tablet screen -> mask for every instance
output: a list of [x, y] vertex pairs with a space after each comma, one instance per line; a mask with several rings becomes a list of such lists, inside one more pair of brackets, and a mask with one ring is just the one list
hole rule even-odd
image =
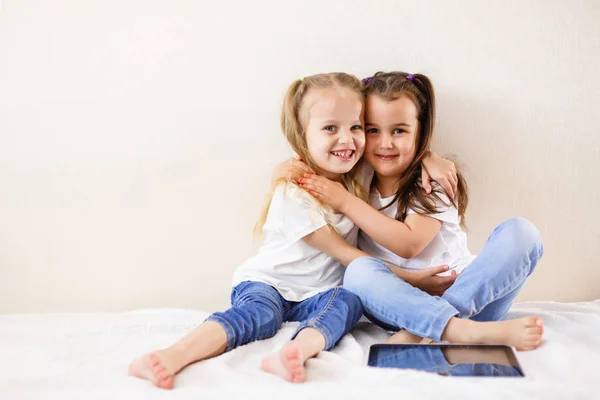
[[468, 345], [446, 344], [382, 344], [371, 346], [368, 365], [374, 367], [390, 368], [413, 369], [450, 376], [458, 376], [523, 377], [524, 374], [511, 347], [499, 345]]

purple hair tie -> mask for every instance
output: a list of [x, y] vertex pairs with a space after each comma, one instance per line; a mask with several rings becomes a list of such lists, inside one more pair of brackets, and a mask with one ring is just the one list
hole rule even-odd
[[414, 75], [412, 74], [408, 74], [410, 75], [407, 75], [406, 79], [410, 80], [411, 81], [415, 80], [414, 79]]
[[368, 77], [364, 79], [365, 83], [367, 83], [371, 82], [373, 78], [372, 77]]

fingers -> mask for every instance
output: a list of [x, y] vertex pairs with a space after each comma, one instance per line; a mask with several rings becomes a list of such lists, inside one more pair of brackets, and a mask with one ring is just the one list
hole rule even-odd
[[300, 178], [299, 177], [298, 182], [305, 184], [311, 185], [315, 185], [320, 187], [324, 187], [326, 184], [326, 178], [313, 174], [305, 174]]
[[455, 190], [451, 182], [446, 178], [441, 178], [438, 182], [451, 199], [454, 199], [455, 194]]
[[454, 168], [449, 179], [452, 187], [452, 198], [454, 198], [457, 192], [458, 186], [458, 178], [457, 173], [455, 169]]
[[434, 276], [440, 273], [447, 271], [450, 268], [446, 265], [439, 265], [441, 266], [432, 267], [425, 269], [424, 272], [429, 276]]
[[456, 186], [458, 182], [458, 177], [456, 168], [454, 164], [453, 163], [452, 172], [451, 170], [451, 175], [453, 182], [454, 182]]
[[324, 181], [319, 176], [311, 174], [304, 174], [303, 176], [296, 180], [299, 185], [303, 188], [309, 193], [315, 197], [320, 199], [323, 198], [325, 188], [323, 183]]
[[302, 178], [298, 180], [300, 186], [304, 188], [309, 191], [319, 191], [319, 192], [323, 190], [323, 188], [317, 184], [313, 183], [308, 183]]
[[446, 285], [450, 286], [455, 282], [459, 275], [454, 271], [453, 271], [447, 276], [439, 276], [435, 278], [439, 278], [439, 283], [442, 285]]
[[429, 195], [431, 192], [431, 188], [430, 177], [425, 168], [421, 168], [422, 176], [421, 175], [422, 185], [425, 190]]
[[310, 194], [310, 195], [319, 200], [324, 200], [324, 196], [321, 194], [315, 191], [308, 189], [305, 190]]

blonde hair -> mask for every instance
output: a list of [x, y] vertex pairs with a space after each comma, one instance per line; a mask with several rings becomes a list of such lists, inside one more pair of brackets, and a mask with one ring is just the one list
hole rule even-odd
[[[312, 170], [319, 174], [321, 170], [310, 155], [305, 134], [305, 130], [307, 115], [304, 102], [306, 95], [313, 89], [324, 89], [333, 87], [346, 88], [356, 93], [359, 97], [364, 113], [364, 97], [362, 83], [357, 77], [344, 73], [328, 73], [309, 76], [295, 81], [288, 88], [284, 99], [281, 116], [281, 129], [287, 141], [291, 147]], [[357, 176], [361, 160], [348, 173], [344, 174], [344, 183], [349, 191], [362, 199], [366, 201], [368, 197], [368, 193], [362, 186]], [[255, 226], [254, 232], [255, 236], [260, 235], [266, 220], [271, 202], [276, 186], [283, 182], [292, 183], [289, 178], [283, 178], [272, 183], [271, 191]]]

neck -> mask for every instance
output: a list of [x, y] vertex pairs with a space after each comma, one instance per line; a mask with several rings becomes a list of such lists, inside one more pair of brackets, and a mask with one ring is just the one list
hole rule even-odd
[[343, 182], [343, 174], [334, 173], [325, 171], [322, 171], [321, 176], [322, 176], [330, 180], [338, 182]]
[[381, 176], [377, 175], [377, 179], [376, 186], [377, 190], [383, 199], [395, 195], [399, 188], [399, 181], [398, 177], [393, 177]]

